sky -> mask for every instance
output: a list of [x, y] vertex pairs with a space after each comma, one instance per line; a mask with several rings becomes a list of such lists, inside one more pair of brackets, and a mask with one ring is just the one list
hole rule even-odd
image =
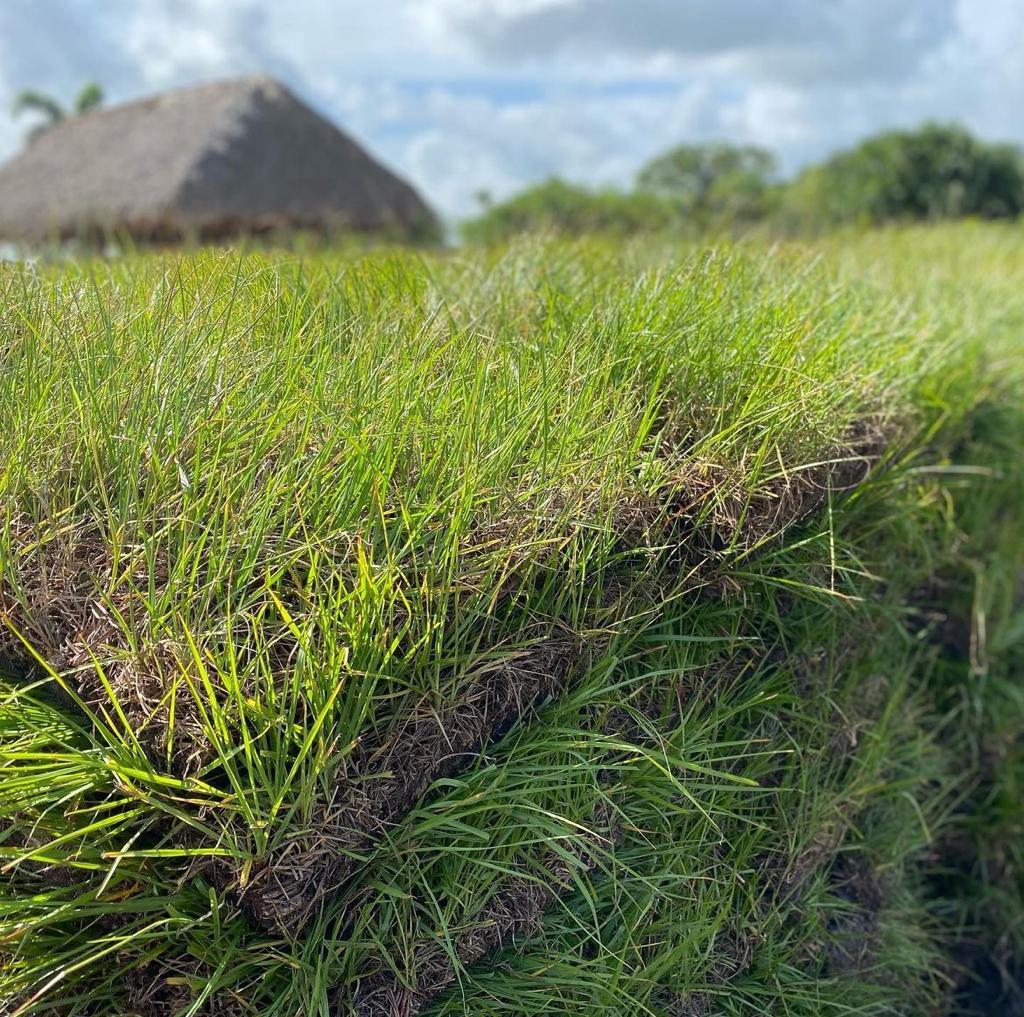
[[785, 175], [878, 129], [917, 125], [926, 119], [961, 122], [983, 137], [1024, 143], [1024, 0], [0, 0], [0, 158], [16, 151], [28, 125], [5, 115], [17, 90], [31, 86], [68, 101], [85, 81], [98, 80], [113, 103], [179, 85], [254, 71], [270, 72], [354, 135], [382, 160], [412, 181], [444, 215], [453, 219], [473, 214], [482, 191], [498, 199], [552, 175], [593, 186], [628, 186], [644, 161], [675, 144], [721, 139], [772, 148]]

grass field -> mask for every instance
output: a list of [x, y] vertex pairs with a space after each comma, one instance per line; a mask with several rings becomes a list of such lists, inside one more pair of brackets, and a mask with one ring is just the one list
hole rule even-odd
[[808, 247], [753, 244], [703, 250], [530, 240], [499, 252], [291, 256], [206, 252], [0, 268], [0, 860], [0, 1013], [80, 1015], [607, 1015], [1024, 1013], [1024, 744], [1024, 232], [968, 225], [837, 237]]

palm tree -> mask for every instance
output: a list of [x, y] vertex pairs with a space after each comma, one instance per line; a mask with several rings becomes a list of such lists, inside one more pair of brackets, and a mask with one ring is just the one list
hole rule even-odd
[[82, 87], [74, 99], [73, 110], [75, 115], [83, 114], [102, 105], [104, 98], [103, 88], [96, 81], [89, 81]]
[[46, 94], [30, 89], [23, 90], [16, 95], [12, 108], [13, 116], [19, 116], [25, 113], [42, 114], [43, 122], [33, 127], [28, 134], [32, 140], [45, 130], [71, 116], [80, 115], [101, 106], [104, 98], [102, 87], [97, 82], [88, 82], [78, 92], [72, 104], [70, 111], [66, 111], [57, 100]]

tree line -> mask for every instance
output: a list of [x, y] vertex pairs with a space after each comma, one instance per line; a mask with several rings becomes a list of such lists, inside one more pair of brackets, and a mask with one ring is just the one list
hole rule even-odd
[[774, 155], [759, 147], [721, 143], [679, 146], [658, 156], [641, 168], [631, 190], [590, 189], [555, 178], [539, 184], [499, 204], [486, 203], [480, 215], [464, 224], [466, 239], [492, 242], [528, 230], [551, 229], [570, 234], [601, 232], [622, 235], [651, 231], [706, 232], [735, 230], [763, 224], [787, 230], [806, 231], [846, 224], [874, 225], [894, 221], [967, 217], [1016, 218], [1024, 209], [1024, 155], [1013, 145], [985, 143], [956, 125], [926, 124], [918, 129], [883, 132], [802, 171], [789, 181], [780, 179]]

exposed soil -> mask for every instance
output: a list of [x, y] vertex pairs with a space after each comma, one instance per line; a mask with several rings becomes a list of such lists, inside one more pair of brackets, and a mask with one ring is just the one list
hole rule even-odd
[[969, 587], [962, 576], [951, 575], [947, 576], [937, 575], [913, 591], [908, 598], [908, 603], [918, 627], [919, 635], [946, 657], [973, 663], [977, 660], [977, 635], [969, 615], [970, 605], [965, 599], [964, 593]]
[[850, 492], [862, 484], [893, 443], [894, 435], [878, 421], [867, 417], [850, 428], [844, 440], [826, 451], [816, 462], [795, 468], [773, 467], [773, 475], [752, 491], [745, 490], [740, 478], [712, 464], [687, 464], [675, 482], [669, 505], [670, 532], [680, 561], [694, 564], [740, 554], [770, 543], [823, 507], [831, 496]]
[[[171, 757], [172, 768], [183, 774], [196, 770], [207, 748], [196, 708], [189, 694], [182, 692], [182, 664], [173, 646], [166, 642], [129, 639], [126, 627], [144, 628], [137, 615], [140, 608], [131, 590], [166, 581], [165, 569], [151, 577], [143, 563], [114, 563], [107, 543], [82, 529], [71, 529], [39, 543], [27, 530], [24, 537], [25, 551], [16, 563], [19, 597], [0, 583], [0, 630], [0, 657], [11, 663], [7, 670], [17, 674], [33, 673], [35, 664], [14, 628], [53, 669], [62, 675], [82, 701], [100, 715], [113, 715], [111, 694], [104, 685], [105, 678], [135, 737], [156, 763]], [[73, 704], [71, 695], [61, 694], [64, 706]]]
[[[130, 969], [125, 978], [127, 1006], [133, 1017], [174, 1017], [185, 1012], [195, 999], [191, 985], [201, 985], [209, 975], [202, 964], [193, 958], [187, 956], [179, 959], [152, 961]], [[242, 1003], [231, 999], [229, 993], [221, 992], [204, 1002], [200, 1009], [194, 1012], [194, 1017], [241, 1017], [248, 1010]]]
[[991, 951], [978, 946], [962, 945], [960, 960], [967, 970], [955, 994], [951, 1012], [964, 1017], [1024, 1017], [1024, 963], [1018, 958], [1008, 966], [1005, 962]]
[[[714, 567], [731, 558], [770, 544], [823, 507], [831, 496], [850, 492], [863, 483], [896, 439], [891, 426], [868, 416], [850, 427], [844, 439], [822, 453], [818, 461], [800, 466], [772, 465], [770, 477], [749, 491], [742, 470], [692, 460], [680, 449], [667, 444], [662, 454], [668, 459], [679, 459], [667, 484], [660, 492], [623, 491], [611, 506], [602, 507], [597, 494], [576, 491], [554, 492], [541, 504], [536, 499], [482, 521], [472, 535], [467, 548], [471, 555], [499, 552], [510, 575], [521, 563], [554, 560], [573, 532], [591, 529], [598, 523], [607, 527], [619, 552], [662, 550], [670, 560], [692, 574], [695, 586], [712, 583]], [[550, 520], [559, 519], [557, 532]]]
[[243, 909], [263, 928], [296, 936], [310, 916], [344, 884], [382, 837], [420, 802], [435, 781], [452, 776], [472, 764], [478, 754], [542, 701], [563, 691], [570, 682], [578, 664], [579, 648], [563, 637], [553, 637], [501, 661], [476, 676], [461, 697], [438, 710], [425, 706], [405, 717], [382, 744], [364, 752], [364, 772], [353, 774], [338, 791], [332, 804], [316, 818], [309, 835], [290, 843], [265, 861], [239, 896]]
[[140, 1017], [169, 1017], [185, 1010], [194, 998], [189, 986], [183, 981], [178, 983], [167, 979], [182, 976], [180, 972], [175, 972], [170, 968], [151, 962], [140, 967], [132, 968], [125, 977], [126, 1001], [129, 1012]]
[[841, 855], [836, 859], [828, 875], [833, 892], [850, 905], [849, 909], [831, 912], [827, 924], [830, 936], [826, 950], [824, 975], [828, 977], [837, 975], [852, 976], [865, 974], [874, 964], [879, 947], [879, 916], [886, 904], [889, 895], [886, 886], [875, 870], [859, 855]]
[[709, 994], [701, 993], [682, 993], [660, 996], [653, 1001], [663, 1010], [666, 1017], [709, 1017], [713, 1012], [713, 1000]]
[[[70, 887], [82, 882], [86, 875], [80, 870], [71, 865], [38, 861], [34, 859], [20, 860], [7, 878], [16, 878], [25, 883], [24, 893], [38, 892], [40, 887]], [[28, 834], [19, 831], [18, 824], [23, 823], [26, 829], [31, 829], [30, 820], [27, 824], [24, 817], [15, 815], [9, 819], [7, 828], [0, 830], [0, 844], [6, 849], [16, 848], [28, 851], [43, 847], [50, 842], [50, 836], [39, 837], [35, 832]]]

